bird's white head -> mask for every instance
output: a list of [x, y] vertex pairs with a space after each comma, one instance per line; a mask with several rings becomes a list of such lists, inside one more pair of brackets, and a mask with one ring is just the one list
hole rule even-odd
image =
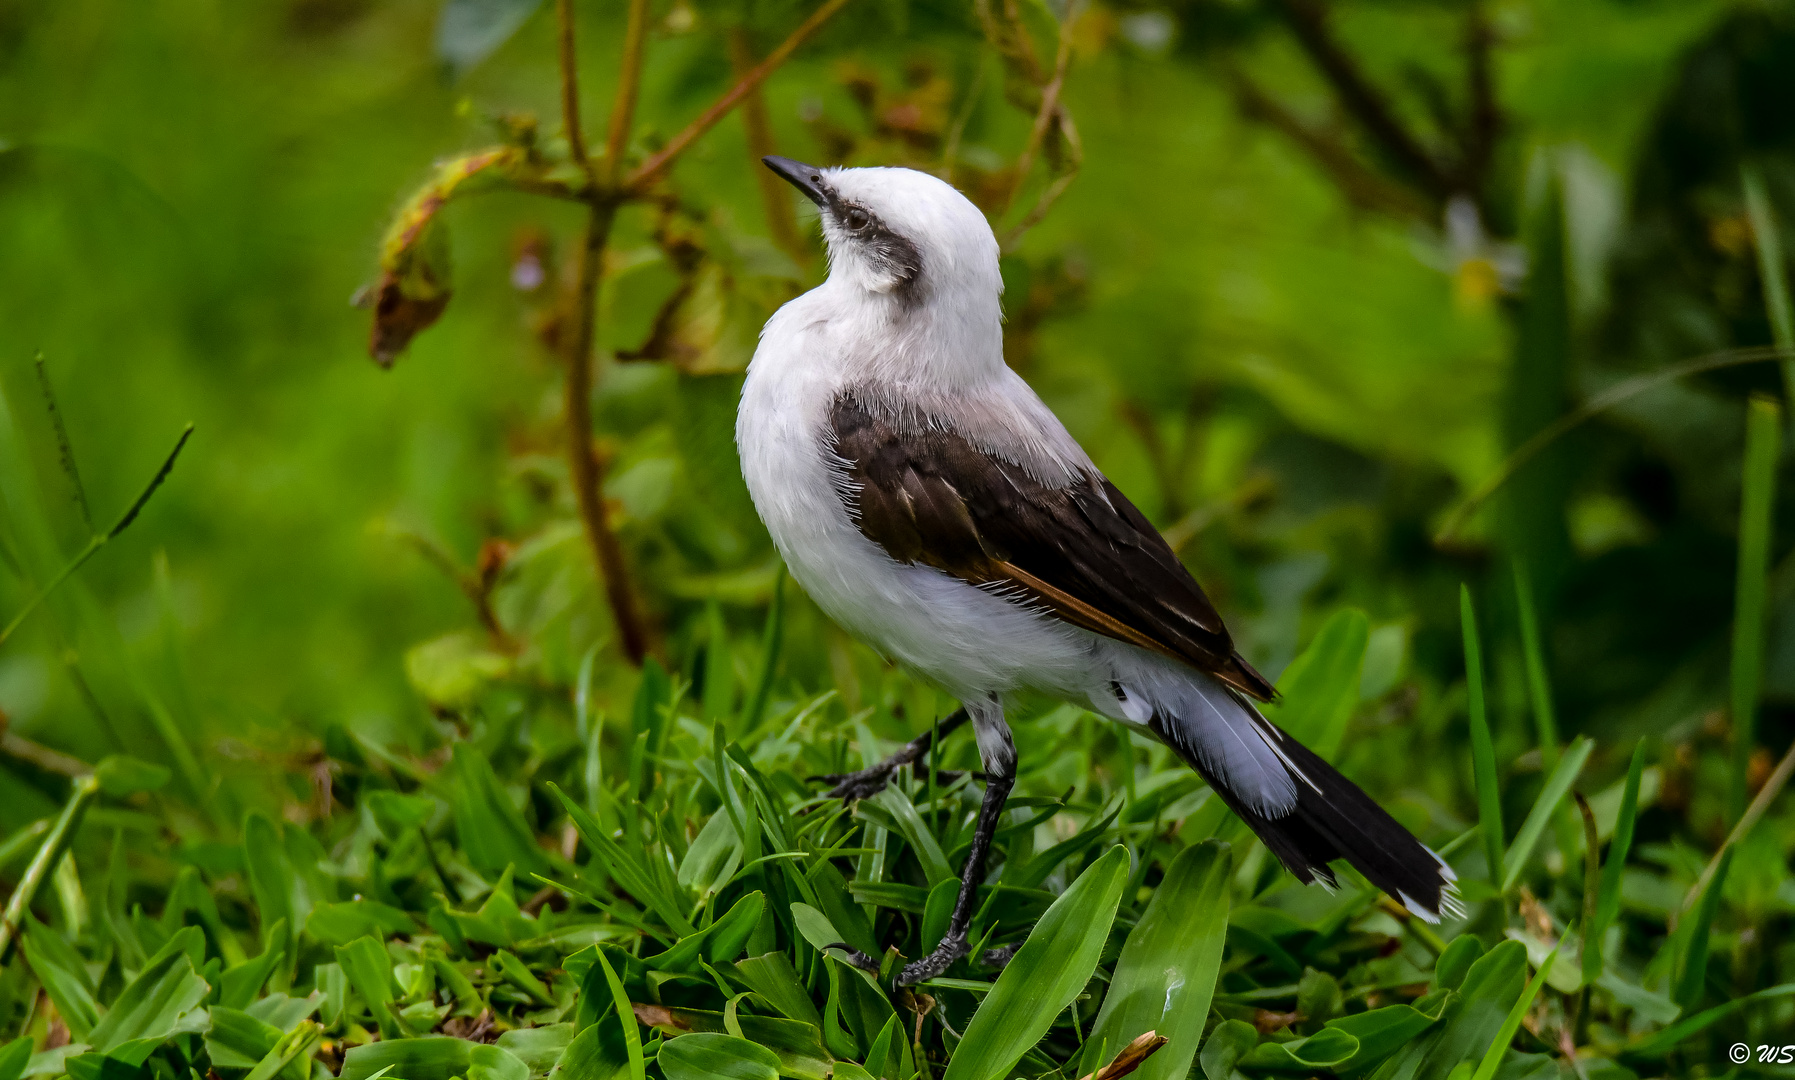
[[906, 168], [821, 168], [784, 158], [767, 157], [764, 163], [818, 206], [829, 253], [830, 281], [888, 298], [907, 309], [978, 298], [994, 312], [1002, 290], [998, 244], [982, 212], [954, 187], [930, 174]]

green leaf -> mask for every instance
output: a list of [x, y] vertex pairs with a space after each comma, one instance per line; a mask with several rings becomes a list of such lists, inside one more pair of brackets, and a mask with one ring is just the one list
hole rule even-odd
[[120, 994], [86, 1039], [98, 1053], [107, 1053], [133, 1040], [166, 1038], [185, 1014], [199, 1007], [210, 991], [210, 985], [195, 971], [188, 948], [203, 948], [204, 936], [198, 928], [188, 927], [177, 933]]
[[1109, 828], [1121, 811], [1122, 805], [1119, 801], [1116, 806], [1101, 818], [1094, 820], [1074, 836], [1054, 845], [1031, 860], [1012, 875], [1006, 872], [1005, 884], [1017, 888], [1037, 888], [1063, 862], [1095, 846], [1108, 835]]
[[215, 1067], [248, 1069], [253, 1067], [275, 1047], [283, 1034], [280, 1028], [256, 1018], [238, 1009], [214, 1005], [209, 1011], [210, 1024], [205, 1034], [207, 1050]]
[[1434, 988], [1456, 990], [1461, 986], [1472, 964], [1485, 954], [1481, 941], [1473, 935], [1466, 933], [1455, 937], [1441, 953], [1435, 964]]
[[1258, 1043], [1259, 1035], [1253, 1025], [1240, 1020], [1227, 1020], [1216, 1027], [1203, 1045], [1199, 1060], [1203, 1074], [1209, 1080], [1230, 1080], [1237, 1065]]
[[1586, 984], [1596, 982], [1603, 969], [1603, 940], [1619, 909], [1622, 874], [1635, 829], [1644, 759], [1645, 744], [1643, 738], [1637, 742], [1629, 765], [1618, 818], [1606, 861], [1603, 866], [1595, 915], [1585, 932], [1582, 959], [1583, 977]]
[[686, 858], [681, 861], [676, 878], [681, 887], [696, 893], [701, 899], [718, 891], [732, 879], [741, 861], [741, 843], [726, 813], [718, 812], [709, 818], [688, 849]]
[[[624, 1033], [627, 1058], [632, 1080], [644, 1080], [646, 1065], [633, 1008], [621, 981], [612, 967], [602, 947], [596, 950], [596, 971], [601, 973], [610, 992], [614, 1008]], [[595, 987], [593, 978], [590, 972], [583, 984], [583, 992], [590, 993]]]
[[1335, 1070], [1359, 1054], [1360, 1044], [1357, 1038], [1343, 1030], [1326, 1027], [1315, 1035], [1286, 1042], [1265, 1042], [1258, 1045], [1240, 1061], [1242, 1067], [1286, 1071]]
[[250, 812], [245, 818], [243, 829], [243, 851], [252, 893], [264, 932], [277, 923], [285, 923], [287, 937], [278, 943], [286, 957], [295, 957], [298, 934], [310, 912], [310, 898], [300, 887], [286, 857], [278, 826], [261, 812]]
[[1397, 1004], [1334, 1019], [1325, 1023], [1327, 1028], [1342, 1031], [1354, 1037], [1359, 1045], [1358, 1051], [1341, 1067], [1340, 1071], [1354, 1071], [1366, 1068], [1379, 1062], [1425, 1031], [1439, 1020], [1439, 1012], [1430, 1015], [1408, 1004]]
[[830, 860], [820, 858], [805, 875], [815, 894], [818, 907], [843, 936], [841, 940], [868, 955], [877, 955], [880, 950], [864, 912], [853, 902], [846, 881]]
[[45, 927], [34, 918], [28, 916], [22, 942], [25, 958], [68, 1028], [71, 1036], [76, 1042], [87, 1042], [89, 1033], [98, 1022], [99, 1010], [95, 998], [96, 991], [83, 959], [61, 935]]
[[30, 1038], [21, 1036], [0, 1047], [0, 1080], [20, 1080], [32, 1056], [32, 1042]]
[[1795, 996], [1795, 983], [1781, 985], [1739, 997], [1689, 1017], [1661, 1031], [1630, 1044], [1622, 1050], [1622, 1056], [1628, 1059], [1647, 1060], [1661, 1058], [1683, 1042], [1730, 1015], [1754, 1003], [1785, 997]]
[[1481, 645], [1469, 587], [1461, 584], [1461, 624], [1467, 676], [1468, 704], [1475, 786], [1479, 811], [1479, 824], [1488, 862], [1488, 877], [1492, 884], [1498, 884], [1502, 877], [1504, 832], [1494, 752], [1485, 709]]
[[610, 1038], [608, 1029], [619, 1029], [616, 1023], [593, 1023], [582, 1031], [570, 1042], [553, 1070], [554, 1080], [611, 1080], [628, 1075], [630, 1060], [621, 1036]]
[[561, 1059], [575, 1037], [574, 1025], [569, 1022], [530, 1028], [518, 1028], [502, 1033], [494, 1044], [515, 1056], [527, 1066], [532, 1076], [545, 1076]]
[[1266, 716], [1325, 760], [1334, 760], [1359, 697], [1359, 686], [1369, 639], [1369, 620], [1363, 611], [1351, 607], [1334, 612], [1305, 651], [1290, 663], [1278, 680], [1279, 700], [1262, 708]]
[[1534, 847], [1587, 760], [1593, 747], [1593, 741], [1586, 737], [1579, 737], [1565, 752], [1543, 786], [1507, 853], [1504, 863], [1501, 888], [1505, 892], [1512, 888], [1531, 855]]
[[1129, 858], [1126, 850], [1117, 845], [1091, 865], [1046, 912], [981, 1002], [947, 1068], [944, 1080], [981, 1080], [1005, 1076], [1020, 1058], [1045, 1035], [1055, 1019], [1083, 988], [1095, 968], [1129, 875]]
[[885, 811], [890, 820], [876, 822], [898, 832], [911, 846], [923, 868], [925, 877], [931, 887], [958, 876], [949, 864], [932, 830], [924, 824], [910, 799], [895, 786], [888, 786], [871, 799], [863, 802], [862, 807], [870, 806]]
[[780, 1075], [802, 1080], [827, 1080], [831, 1066], [829, 1055], [824, 1047], [819, 1029], [808, 1022], [738, 1013], [734, 1016], [735, 1029], [730, 1029], [731, 1018], [723, 1012], [672, 1007], [665, 1009], [665, 1022], [658, 1029], [674, 1037], [693, 1032], [737, 1035], [770, 1051], [777, 1059]]
[[1731, 666], [1731, 713], [1734, 752], [1728, 796], [1728, 820], [1737, 820], [1745, 810], [1749, 795], [1748, 776], [1751, 756], [1756, 748], [1756, 719], [1762, 680], [1768, 565], [1782, 423], [1780, 405], [1765, 395], [1753, 395], [1748, 406], [1742, 488]]
[[772, 1052], [744, 1039], [722, 1034], [694, 1033], [667, 1040], [659, 1050], [657, 1061], [668, 1080], [778, 1080], [778, 1060]]
[[306, 921], [305, 932], [317, 940], [332, 946], [345, 945], [363, 936], [409, 935], [418, 932], [417, 923], [403, 911], [374, 901], [359, 900], [346, 902], [323, 904], [313, 908]]
[[116, 797], [124, 797], [142, 792], [158, 790], [171, 779], [172, 773], [168, 768], [123, 755], [112, 755], [103, 759], [95, 766], [94, 775], [104, 793]]
[[352, 1048], [346, 1053], [338, 1080], [369, 1080], [386, 1069], [405, 1080], [450, 1080], [463, 1076], [476, 1080], [470, 1069], [478, 1064], [488, 1080], [527, 1080], [529, 1070], [520, 1060], [501, 1048], [446, 1036], [426, 1036], [380, 1041]]
[[1562, 938], [1538, 969], [1508, 1013], [1471, 1080], [1492, 1080], [1500, 1064], [1534, 999], [1545, 982], [1564, 943]]
[[220, 1002], [227, 1007], [244, 1009], [254, 1000], [285, 956], [285, 949], [280, 943], [287, 939], [285, 920], [277, 920], [269, 929], [265, 946], [258, 956], [244, 961], [225, 970], [220, 981]]
[[[337, 962], [351, 986], [373, 1016], [384, 1039], [395, 1039], [407, 1034], [393, 1007], [396, 996], [391, 960], [380, 937], [367, 936], [335, 949]], [[406, 1080], [417, 1080], [408, 1076]]]
[[511, 799], [502, 791], [488, 759], [467, 743], [456, 743], [449, 770], [456, 827], [464, 855], [476, 869], [496, 875], [512, 865], [526, 872], [544, 872], [549, 868], [541, 848], [536, 845], [534, 834]]
[[[1127, 938], [1111, 976], [1108, 989], [1086, 1045], [1115, 1051], [1150, 1029], [1167, 1038], [1169, 1043], [1134, 1072], [1142, 1080], [1178, 1080], [1187, 1074], [1197, 1053], [1225, 946], [1229, 911], [1230, 853], [1228, 845], [1214, 839], [1186, 849], [1173, 860], [1140, 919]], [[1087, 1058], [1083, 1071], [1090, 1072], [1103, 1065]]]
[[1698, 1003], [1705, 988], [1711, 926], [1718, 912], [1723, 886], [1731, 864], [1734, 848], [1729, 845], [1723, 849], [1714, 874], [1693, 909], [1684, 913], [1672, 940], [1675, 947], [1672, 998], [1685, 1011]]
[[727, 629], [720, 606], [713, 600], [707, 605], [701, 717], [707, 726], [728, 721], [732, 715], [735, 696], [735, 673]]
[[1522, 991], [1526, 982], [1527, 952], [1520, 942], [1505, 941], [1471, 964], [1458, 991], [1445, 991], [1439, 1025], [1405, 1046], [1376, 1071], [1378, 1080], [1444, 1080], [1457, 1065], [1488, 1047], [1500, 1029], [1512, 1005]]
[[684, 900], [662, 889], [637, 857], [614, 842], [595, 818], [567, 796], [559, 787], [551, 783], [548, 787], [561, 803], [582, 840], [606, 870], [637, 900], [649, 906], [679, 936], [689, 936], [697, 931], [681, 909]]
[[734, 965], [732, 974], [790, 1019], [808, 1023], [821, 1030], [822, 1020], [810, 995], [784, 952], [770, 952], [761, 956], [743, 960]]

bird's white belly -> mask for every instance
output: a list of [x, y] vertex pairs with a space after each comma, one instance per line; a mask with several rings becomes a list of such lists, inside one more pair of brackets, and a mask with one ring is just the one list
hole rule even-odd
[[835, 390], [804, 371], [756, 363], [745, 386], [737, 433], [746, 482], [760, 514], [794, 578], [826, 614], [887, 657], [912, 668], [962, 700], [1029, 686], [1069, 696], [1084, 697], [1092, 659], [1091, 636], [928, 566], [899, 564], [858, 530], [841, 499], [824, 440], [827, 411]]

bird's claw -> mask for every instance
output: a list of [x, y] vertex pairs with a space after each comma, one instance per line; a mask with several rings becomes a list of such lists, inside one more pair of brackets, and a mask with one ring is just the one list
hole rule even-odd
[[910, 986], [940, 976], [956, 961], [969, 954], [969, 945], [964, 935], [954, 935], [943, 939], [933, 952], [905, 966], [898, 974], [894, 981], [894, 987]]
[[824, 947], [824, 951], [835, 951], [843, 954], [842, 959], [854, 967], [877, 976], [880, 966], [877, 959], [853, 948], [844, 942], [836, 942]]
[[1013, 943], [1008, 945], [987, 949], [981, 954], [980, 961], [981, 966], [1001, 969], [1007, 966], [1019, 948], [1021, 943]]
[[897, 767], [889, 763], [881, 763], [872, 767], [851, 773], [831, 774], [810, 777], [812, 781], [832, 784], [830, 790], [825, 793], [826, 797], [843, 801], [850, 801], [871, 798], [887, 787]]

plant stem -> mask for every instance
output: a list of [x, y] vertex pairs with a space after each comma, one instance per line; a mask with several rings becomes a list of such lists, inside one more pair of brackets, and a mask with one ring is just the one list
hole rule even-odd
[[630, 0], [628, 11], [621, 69], [616, 97], [608, 124], [604, 168], [605, 185], [614, 188], [622, 170], [622, 161], [633, 124], [633, 116], [639, 94], [645, 36], [646, 0]]
[[[761, 159], [777, 151], [762, 89], [757, 85], [745, 98], [742, 105], [742, 118], [747, 138], [751, 170], [758, 183], [770, 236], [774, 243], [802, 266], [810, 262], [810, 252], [805, 248], [798, 229], [790, 188], [769, 170], [760, 166]], [[745, 28], [738, 26], [730, 30], [729, 43], [732, 67], [736, 78], [744, 78], [755, 67], [752, 44]]]
[[849, 0], [828, 0], [813, 13], [761, 62], [646, 162], [632, 173], [623, 187], [628, 192], [639, 192], [651, 182], [698, 138], [717, 123], [787, 60], [804, 41], [847, 4]]
[[625, 555], [612, 527], [603, 493], [603, 468], [593, 443], [590, 401], [593, 383], [593, 352], [598, 288], [606, 242], [615, 213], [615, 204], [600, 201], [592, 206], [578, 257], [578, 272], [573, 304], [573, 333], [566, 336], [566, 375], [565, 406], [570, 467], [579, 512], [601, 576], [623, 651], [633, 665], [640, 666], [648, 653], [647, 639], [631, 588]]
[[57, 863], [66, 852], [84, 814], [99, 792], [98, 780], [91, 774], [73, 780], [70, 800], [31, 862], [9, 900], [0, 922], [0, 964], [5, 963], [37, 891], [50, 876]]
[[1762, 680], [1767, 573], [1782, 415], [1777, 402], [1762, 396], [1751, 398], [1747, 411], [1742, 505], [1739, 520], [1739, 545], [1731, 665], [1731, 707], [1734, 757], [1728, 803], [1729, 816], [1742, 815], [1747, 805], [1749, 764], [1756, 745], [1756, 715]]
[[585, 145], [580, 115], [574, 14], [572, 8], [573, 0], [557, 0], [557, 14], [561, 100], [565, 136], [568, 142], [570, 155], [583, 171], [590, 188], [596, 189], [597, 184], [590, 158]]
[[[1795, 350], [1795, 315], [1792, 311], [1782, 238], [1775, 212], [1760, 171], [1754, 163], [1742, 166], [1742, 186], [1758, 259], [1762, 291], [1776, 346], [1785, 350]], [[1785, 355], [1783, 366], [1785, 393], [1795, 401], [1795, 359]]]

